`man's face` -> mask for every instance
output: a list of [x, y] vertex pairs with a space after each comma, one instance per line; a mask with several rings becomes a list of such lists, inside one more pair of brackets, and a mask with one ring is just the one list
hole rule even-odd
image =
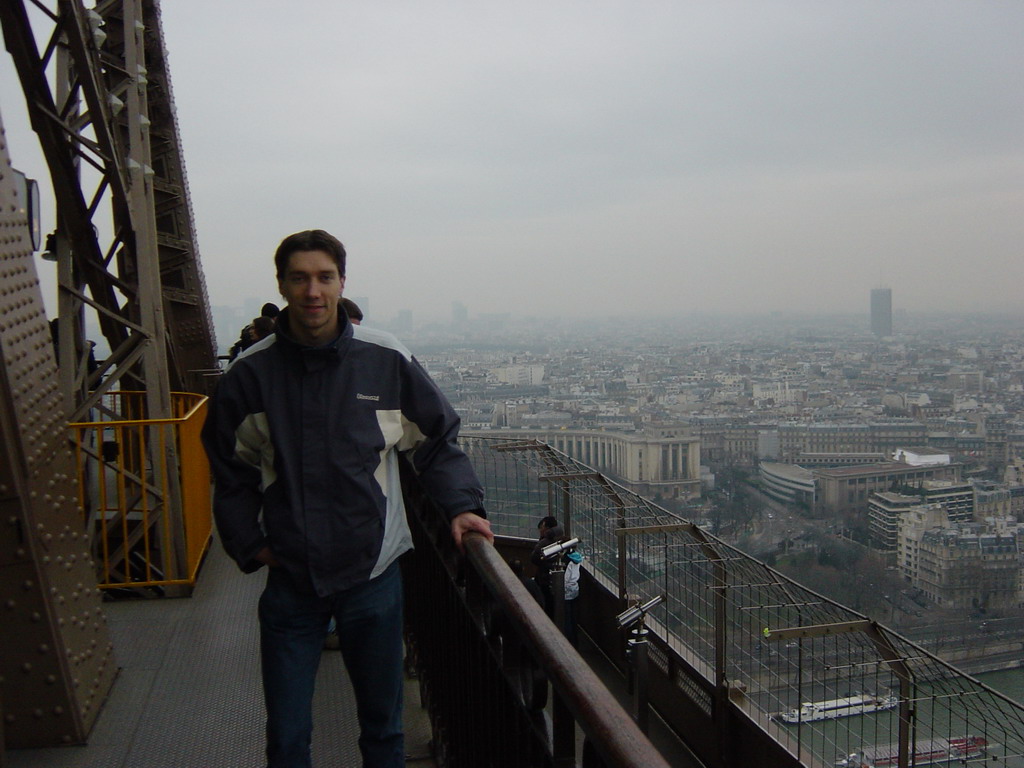
[[311, 345], [321, 344], [331, 340], [337, 334], [339, 300], [344, 287], [344, 277], [339, 275], [337, 265], [328, 253], [319, 251], [297, 251], [289, 257], [286, 270], [278, 284], [280, 293], [287, 303], [293, 333], [300, 343]]

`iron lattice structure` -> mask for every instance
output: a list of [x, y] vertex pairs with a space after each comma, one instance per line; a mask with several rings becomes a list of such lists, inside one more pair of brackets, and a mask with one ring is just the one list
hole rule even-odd
[[[152, 418], [171, 414], [169, 390], [206, 392], [207, 373], [216, 368], [216, 345], [204, 279], [199, 260], [157, 2], [153, 0], [118, 0], [87, 9], [80, 0], [58, 0], [54, 7], [14, 0], [0, 4], [0, 23], [21, 82], [29, 115], [48, 165], [57, 206], [57, 230], [48, 240], [48, 250], [59, 266], [60, 378], [75, 407], [70, 420], [83, 421], [86, 413], [101, 404], [103, 393], [116, 389], [146, 391]], [[84, 326], [85, 312], [93, 313], [111, 352], [97, 369], [90, 370]], [[47, 44], [40, 50], [35, 41], [46, 31]], [[101, 217], [109, 210], [110, 223]]]
[[[98, 605], [83, 612], [96, 597], [93, 557], [99, 549], [94, 534], [101, 525], [120, 527], [122, 540], [106, 560], [110, 570], [120, 581], [132, 582], [132, 559], [141, 557], [135, 541], [148, 541], [145, 572], [161, 577], [186, 571], [178, 447], [175, 441], [161, 440], [162, 423], [174, 416], [174, 390], [206, 394], [218, 361], [205, 284], [199, 261], [157, 3], [153, 0], [112, 0], [88, 9], [81, 0], [11, 0], [0, 3], [0, 25], [24, 93], [28, 115], [47, 163], [57, 214], [57, 229], [47, 237], [45, 258], [56, 262], [59, 288], [55, 339], [51, 339], [34, 263], [24, 191], [17, 188], [3, 147], [5, 194], [18, 203], [5, 208], [10, 236], [0, 239], [0, 329], [4, 338], [0, 391], [4, 443], [0, 467], [0, 500], [11, 508], [0, 544], [8, 568], [1, 585], [26, 626], [3, 648], [6, 660], [39, 670], [38, 653], [61, 650], [47, 675], [3, 673], [5, 718], [27, 718], [38, 726], [15, 728], [23, 746], [83, 741], [113, 675]], [[91, 441], [80, 441], [75, 458], [68, 453], [68, 423], [100, 423]], [[85, 332], [87, 319], [94, 319], [110, 353], [94, 364]], [[119, 509], [109, 509], [98, 502], [112, 490], [102, 479], [116, 472]], [[54, 701], [54, 691], [73, 690], [70, 699]], [[128, 414], [118, 404], [142, 401]], [[137, 399], [115, 396], [125, 392], [141, 393]], [[133, 421], [137, 433], [117, 426]], [[25, 600], [38, 590], [39, 604]], [[35, 574], [17, 581], [19, 571]], [[161, 483], [156, 467], [170, 480]]]
[[[107, 512], [111, 523], [148, 519], [145, 529], [183, 526], [177, 445], [171, 441], [158, 458], [136, 448], [161, 444], [157, 434], [141, 435], [139, 441], [118, 440], [116, 424], [130, 420], [151, 422], [174, 417], [174, 391], [206, 393], [217, 369], [216, 348], [206, 289], [197, 250], [157, 0], [111, 0], [87, 9], [81, 0], [0, 3], [0, 23], [24, 92], [28, 113], [48, 165], [57, 209], [57, 229], [48, 239], [46, 257], [56, 261], [58, 271], [57, 372], [72, 423], [109, 423], [92, 444], [78, 445], [84, 464], [79, 467], [85, 518], [92, 521], [104, 490], [94, 482], [112, 472], [129, 484], [122, 494], [123, 508]], [[147, 567], [167, 575], [184, 569], [180, 547], [161, 546]], [[91, 312], [110, 350], [103, 362], [93, 362], [85, 335], [86, 316]], [[113, 568], [128, 581], [130, 547], [120, 547]], [[127, 392], [142, 392], [142, 407], [127, 413], [115, 406], [138, 399], [115, 396]], [[155, 466], [165, 466], [170, 482], [155, 482]]]

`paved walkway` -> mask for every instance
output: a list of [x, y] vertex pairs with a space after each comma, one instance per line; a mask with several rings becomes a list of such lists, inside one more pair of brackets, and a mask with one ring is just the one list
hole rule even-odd
[[[192, 598], [118, 601], [104, 605], [120, 671], [86, 746], [31, 750], [12, 750], [7, 753], [7, 768], [263, 768], [264, 710], [259, 676], [257, 603], [265, 578], [263, 571], [247, 576], [240, 572], [214, 541]], [[339, 651], [325, 651], [318, 676], [314, 707], [314, 765], [351, 766], [359, 764], [354, 698]], [[406, 692], [407, 765], [426, 768], [436, 765], [428, 754], [429, 724], [419, 704], [418, 683], [409, 680]]]
[[[104, 604], [119, 673], [86, 746], [8, 751], [6, 768], [263, 768], [264, 711], [259, 676], [257, 601], [265, 580], [265, 570], [249, 576], [242, 574], [214, 540], [192, 598], [117, 601]], [[325, 650], [318, 676], [314, 705], [314, 766], [359, 766], [354, 696], [339, 652]], [[417, 681], [409, 680], [406, 687], [406, 743], [409, 768], [437, 768], [429, 752], [430, 725], [420, 704]], [[650, 738], [674, 768], [696, 768], [701, 766], [653, 714]], [[628, 711], [630, 706], [624, 680], [604, 658], [584, 640], [582, 654]]]

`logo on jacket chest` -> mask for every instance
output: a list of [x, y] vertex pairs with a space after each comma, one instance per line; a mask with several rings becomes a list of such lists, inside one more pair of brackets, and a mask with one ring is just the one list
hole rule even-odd
[[368, 395], [361, 393], [356, 393], [356, 400], [362, 400], [378, 402], [380, 401], [380, 397], [377, 395]]

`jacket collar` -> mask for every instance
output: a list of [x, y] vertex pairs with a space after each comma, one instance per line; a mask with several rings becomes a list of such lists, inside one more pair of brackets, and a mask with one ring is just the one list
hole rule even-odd
[[342, 355], [353, 335], [353, 326], [344, 312], [339, 311], [338, 317], [339, 327], [339, 333], [334, 339], [321, 345], [312, 346], [300, 343], [293, 335], [288, 308], [286, 306], [277, 317], [275, 332], [279, 340], [291, 351], [295, 353], [318, 356]]

